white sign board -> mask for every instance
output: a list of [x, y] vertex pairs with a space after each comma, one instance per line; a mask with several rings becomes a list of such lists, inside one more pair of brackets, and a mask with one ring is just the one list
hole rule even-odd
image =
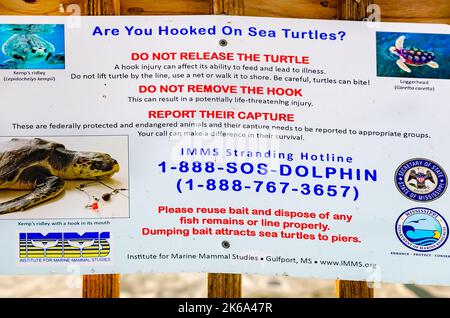
[[212, 16], [151, 17], [81, 17], [76, 25], [63, 17], [4, 17], [0, 17], [0, 92], [1, 96], [0, 155], [0, 247], [3, 255], [0, 274], [98, 273], [150, 272], [218, 272], [276, 274], [324, 278], [450, 285], [448, 229], [450, 200], [446, 170], [450, 168], [448, 121], [450, 63], [449, 27], [445, 25], [352, 22]]

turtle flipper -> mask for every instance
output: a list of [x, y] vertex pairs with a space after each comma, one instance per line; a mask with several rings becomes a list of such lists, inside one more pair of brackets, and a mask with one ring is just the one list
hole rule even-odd
[[439, 67], [438, 63], [435, 62], [435, 61], [431, 61], [427, 63], [428, 66], [433, 68], [437, 68]]
[[14, 59], [10, 59], [0, 63], [0, 69], [18, 69], [23, 68], [24, 62], [20, 60]]
[[47, 63], [52, 64], [64, 64], [65, 62], [65, 55], [61, 53], [60, 53], [52, 55], [50, 53], [49, 56], [47, 58]]
[[397, 39], [395, 43], [395, 48], [396, 46], [397, 50], [399, 50], [403, 49], [404, 39], [405, 41], [405, 36], [401, 36], [398, 38]]
[[0, 214], [6, 214], [25, 210], [33, 206], [41, 203], [45, 201], [53, 198], [59, 195], [64, 189], [64, 181], [60, 177], [54, 176], [48, 176], [41, 180], [40, 179], [41, 183], [37, 184], [33, 191], [27, 194], [11, 200], [6, 202], [0, 203]]
[[403, 59], [398, 59], [396, 62], [399, 67], [406, 72], [410, 73], [411, 71], [411, 69], [405, 64]]

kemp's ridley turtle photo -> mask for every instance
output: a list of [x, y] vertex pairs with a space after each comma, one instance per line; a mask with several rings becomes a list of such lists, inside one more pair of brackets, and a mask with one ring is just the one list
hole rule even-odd
[[65, 60], [65, 54], [60, 52], [55, 52], [55, 46], [49, 41], [44, 39], [43, 35], [53, 33], [55, 25], [13, 25], [4, 25], [0, 30], [4, 32], [8, 32], [12, 34], [10, 38], [5, 41], [1, 47], [2, 53], [11, 58], [8, 60], [0, 61], [0, 69], [21, 69], [26, 68], [32, 65], [43, 64], [64, 64]]

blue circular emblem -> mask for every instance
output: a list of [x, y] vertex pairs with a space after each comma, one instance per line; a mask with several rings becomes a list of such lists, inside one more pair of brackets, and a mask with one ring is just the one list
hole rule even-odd
[[417, 207], [408, 210], [402, 213], [397, 220], [395, 227], [396, 227], [396, 233], [398, 238], [404, 245], [413, 250], [421, 252], [429, 252], [438, 249], [447, 241], [448, 235], [448, 225], [445, 219], [437, 212], [427, 208]]
[[407, 198], [414, 201], [426, 202], [435, 200], [444, 194], [448, 184], [446, 173], [438, 164], [430, 160], [421, 158], [415, 158], [403, 162], [398, 168], [395, 173], [395, 183], [398, 190]]

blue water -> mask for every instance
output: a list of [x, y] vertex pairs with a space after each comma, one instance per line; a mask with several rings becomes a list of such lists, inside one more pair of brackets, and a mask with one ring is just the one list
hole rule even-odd
[[[390, 77], [426, 78], [450, 79], [450, 35], [446, 34], [430, 34], [408, 33], [386, 32], [377, 32], [376, 38], [377, 56], [377, 76]], [[396, 39], [403, 35], [405, 36], [404, 47], [415, 47], [419, 49], [435, 53], [436, 57], [434, 61], [439, 64], [439, 68], [435, 69], [428, 66], [413, 67], [409, 67], [412, 72], [408, 73], [399, 68], [396, 63], [397, 57], [389, 51], [390, 46], [395, 46]]]
[[420, 246], [426, 246], [431, 245], [438, 241], [438, 239], [437, 238], [433, 238], [434, 234], [434, 230], [415, 229], [414, 227], [408, 225], [404, 225], [402, 229], [404, 234], [410, 242]]
[[[59, 54], [57, 53], [65, 54], [64, 24], [57, 24], [52, 26], [48, 24], [46, 30], [42, 30], [41, 32], [38, 30], [34, 33], [53, 44], [55, 46], [55, 50], [54, 54]], [[35, 63], [37, 64], [27, 63], [23, 69], [64, 69], [66, 64], [51, 64], [43, 62], [44, 63]], [[8, 25], [0, 25], [0, 46], [2, 46], [13, 34], [18, 33], [8, 29]], [[5, 61], [11, 59], [11, 57], [4, 55], [0, 49], [0, 63]], [[23, 26], [29, 26], [28, 24]], [[54, 32], [49, 32], [49, 30], [52, 31]]]

